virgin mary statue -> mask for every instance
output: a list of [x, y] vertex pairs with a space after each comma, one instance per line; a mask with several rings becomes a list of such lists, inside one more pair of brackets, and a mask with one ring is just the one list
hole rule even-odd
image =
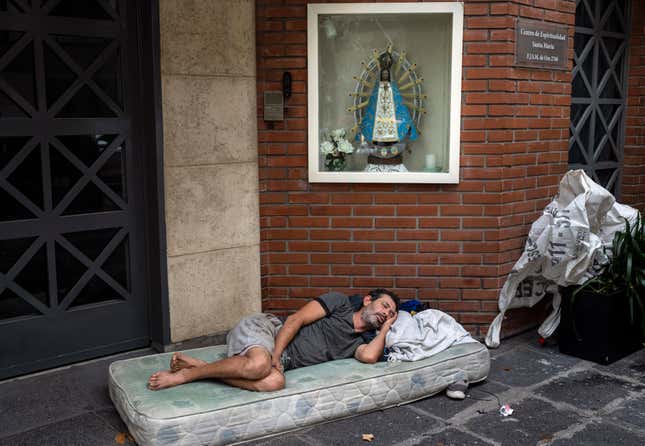
[[375, 145], [382, 146], [389, 146], [399, 142], [408, 141], [414, 141], [418, 136], [416, 128], [407, 107], [403, 104], [403, 100], [391, 73], [392, 62], [392, 56], [388, 48], [379, 58], [380, 73], [379, 81], [375, 84], [361, 123], [361, 133], [365, 139]]

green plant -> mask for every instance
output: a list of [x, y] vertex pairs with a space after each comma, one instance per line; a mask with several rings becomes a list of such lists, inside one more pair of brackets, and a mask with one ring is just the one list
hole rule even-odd
[[625, 290], [626, 297], [629, 307], [630, 321], [632, 325], [639, 324], [643, 335], [645, 336], [645, 224], [639, 214], [633, 226], [625, 218], [625, 230], [616, 232], [612, 242], [610, 262], [601, 274], [591, 279], [573, 291], [571, 298], [572, 307], [577, 294], [585, 288], [597, 294], [609, 294], [618, 290]]

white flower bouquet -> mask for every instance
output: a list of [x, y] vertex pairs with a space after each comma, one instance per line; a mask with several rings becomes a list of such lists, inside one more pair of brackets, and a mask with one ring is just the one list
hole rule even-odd
[[331, 131], [328, 136], [327, 139], [320, 144], [320, 150], [323, 155], [325, 155], [325, 167], [331, 171], [340, 171], [344, 170], [346, 161], [345, 156], [354, 153], [354, 146], [346, 139], [346, 131], [342, 127]]

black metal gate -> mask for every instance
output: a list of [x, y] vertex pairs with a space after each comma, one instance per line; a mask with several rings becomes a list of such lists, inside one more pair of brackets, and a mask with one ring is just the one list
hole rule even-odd
[[142, 144], [138, 118], [138, 41], [135, 2], [120, 0], [0, 0], [0, 378], [149, 344], [148, 322], [144, 288], [144, 252], [142, 234]]
[[574, 45], [574, 64], [572, 82], [572, 98], [569, 149], [569, 167], [573, 169], [583, 168], [597, 182], [616, 195], [620, 193], [624, 140], [624, 131], [627, 79], [627, 65], [630, 19], [630, 0], [577, 0]]

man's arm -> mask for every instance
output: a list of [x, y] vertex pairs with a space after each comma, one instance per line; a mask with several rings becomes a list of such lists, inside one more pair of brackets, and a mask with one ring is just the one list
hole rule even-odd
[[274, 353], [272, 359], [272, 366], [282, 371], [280, 362], [280, 358], [284, 350], [303, 326], [308, 325], [326, 316], [326, 312], [322, 305], [317, 301], [314, 300], [307, 303], [295, 313], [288, 317], [276, 336]]
[[355, 352], [354, 357], [361, 362], [371, 364], [376, 363], [383, 354], [385, 345], [386, 335], [392, 325], [398, 316], [398, 313], [391, 318], [387, 320], [383, 325], [375, 338], [367, 344], [363, 344], [358, 347]]

